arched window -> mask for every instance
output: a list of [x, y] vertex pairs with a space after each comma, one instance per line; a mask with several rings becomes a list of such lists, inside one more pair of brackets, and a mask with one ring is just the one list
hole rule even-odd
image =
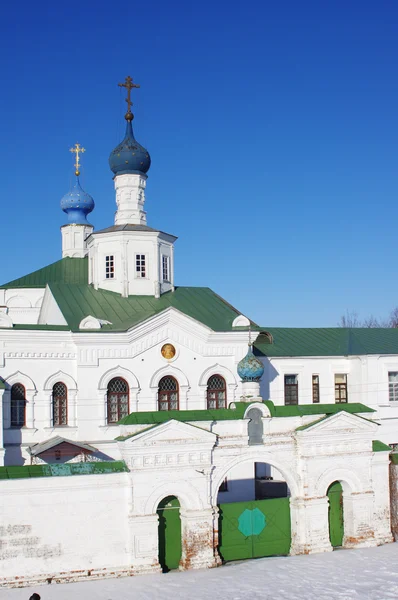
[[21, 427], [25, 426], [26, 420], [26, 407], [25, 388], [21, 383], [17, 383], [12, 386], [11, 391], [11, 427]]
[[159, 410], [163, 411], [172, 410], [179, 410], [179, 396], [178, 383], [174, 377], [169, 376], [165, 376], [159, 381], [158, 390], [158, 402]]
[[219, 375], [213, 375], [208, 379], [207, 386], [207, 409], [217, 409], [226, 408], [226, 383], [224, 378]]
[[65, 384], [61, 382], [57, 382], [53, 387], [52, 396], [53, 425], [58, 426], [67, 425], [67, 388]]
[[107, 417], [108, 423], [116, 423], [121, 419], [129, 414], [129, 388], [127, 382], [121, 378], [114, 378], [108, 383], [107, 400]]

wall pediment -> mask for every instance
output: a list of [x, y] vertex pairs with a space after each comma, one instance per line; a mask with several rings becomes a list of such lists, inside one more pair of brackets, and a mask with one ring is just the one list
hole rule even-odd
[[296, 435], [301, 438], [302, 436], [306, 438], [315, 436], [331, 434], [366, 433], [373, 433], [379, 428], [377, 423], [350, 413], [342, 411], [331, 416], [323, 418], [296, 430]]
[[217, 435], [192, 425], [174, 420], [171, 420], [165, 423], [155, 426], [131, 437], [124, 441], [125, 446], [164, 446], [180, 444], [215, 444]]

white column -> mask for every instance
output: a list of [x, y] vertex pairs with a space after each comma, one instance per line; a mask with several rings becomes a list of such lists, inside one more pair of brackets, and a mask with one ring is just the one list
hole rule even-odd
[[290, 553], [291, 555], [302, 554], [307, 554], [332, 551], [332, 547], [330, 543], [329, 534], [328, 509], [329, 504], [327, 497], [313, 498], [306, 498], [301, 497], [290, 499], [291, 523], [292, 543]]
[[130, 515], [128, 519], [129, 535], [129, 561], [132, 566], [134, 574], [161, 572], [161, 568], [158, 559], [158, 514], [152, 514], [150, 515], [140, 515], [138, 516]]
[[3, 416], [3, 429], [7, 429], [11, 427], [11, 394], [10, 390], [4, 390], [2, 400], [3, 404], [3, 408], [2, 412]]
[[4, 447], [4, 440], [3, 423], [3, 419], [4, 403], [3, 405], [4, 397], [5, 393], [4, 395], [5, 390], [4, 389], [0, 389], [0, 466], [4, 466], [4, 456], [5, 452]]
[[146, 214], [144, 210], [145, 196], [145, 191], [147, 176], [143, 174], [125, 174], [115, 176], [114, 180], [115, 184], [117, 210], [115, 216], [115, 225], [132, 224], [146, 225]]
[[215, 567], [221, 564], [221, 561], [217, 551], [218, 537], [217, 515], [218, 511], [211, 508], [198, 511], [180, 509], [182, 534], [182, 556], [180, 562], [180, 570], [207, 568]]
[[[374, 494], [374, 511], [373, 515], [374, 535], [378, 544], [383, 544], [393, 541], [393, 537], [391, 532], [392, 526], [392, 519], [393, 483], [390, 477], [389, 452], [375, 452], [372, 459], [372, 478]], [[388, 487], [385, 482], [390, 480], [390, 484]], [[390, 502], [390, 493], [391, 495], [391, 505]]]
[[28, 390], [26, 390], [26, 427], [29, 428], [35, 428], [34, 407], [34, 399], [36, 395], [36, 391]]

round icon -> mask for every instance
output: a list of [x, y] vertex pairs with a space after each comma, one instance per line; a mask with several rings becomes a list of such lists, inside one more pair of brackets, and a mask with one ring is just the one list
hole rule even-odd
[[175, 347], [172, 344], [168, 343], [162, 346], [161, 351], [162, 356], [167, 360], [170, 360], [175, 357], [176, 351]]

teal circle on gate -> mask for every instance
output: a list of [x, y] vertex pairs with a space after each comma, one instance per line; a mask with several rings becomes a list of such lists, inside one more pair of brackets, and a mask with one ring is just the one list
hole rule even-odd
[[258, 535], [262, 532], [266, 525], [266, 519], [264, 514], [257, 508], [251, 510], [245, 509], [238, 518], [238, 529], [245, 537], [249, 537], [252, 535]]

